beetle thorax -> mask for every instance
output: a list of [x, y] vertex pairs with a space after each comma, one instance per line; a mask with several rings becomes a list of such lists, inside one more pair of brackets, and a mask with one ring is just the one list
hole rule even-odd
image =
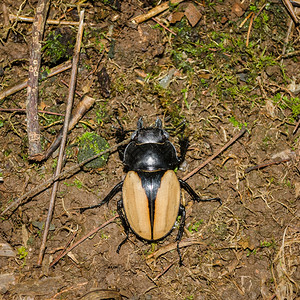
[[169, 139], [169, 135], [165, 130], [157, 128], [145, 128], [137, 130], [132, 134], [132, 136], [131, 140], [137, 143], [138, 144], [159, 143], [163, 143], [167, 140]]
[[158, 128], [141, 128], [133, 133], [131, 141], [126, 148], [124, 154], [124, 159], [123, 161], [125, 166], [128, 170], [143, 171], [151, 171], [167, 170], [174, 169], [178, 164], [178, 159], [175, 148], [169, 140], [169, 136], [167, 132], [162, 129]]

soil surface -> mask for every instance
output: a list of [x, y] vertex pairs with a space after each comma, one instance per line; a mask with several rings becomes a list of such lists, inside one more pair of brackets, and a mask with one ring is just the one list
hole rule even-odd
[[[184, 1], [139, 24], [133, 23], [132, 19], [161, 4], [151, 0], [105, 1], [83, 1], [81, 8], [66, 1], [51, 1], [47, 19], [78, 22], [78, 11], [84, 8], [86, 25], [82, 42], [76, 90], [95, 99], [95, 104], [68, 135], [64, 170], [76, 165], [80, 137], [87, 132], [94, 132], [106, 139], [111, 147], [116, 145], [116, 129], [121, 126], [130, 133], [135, 130], [138, 119], [143, 116], [145, 126], [153, 126], [157, 117], [161, 119], [179, 153], [179, 138], [188, 137], [189, 147], [185, 161], [176, 172], [179, 178], [183, 178], [221, 148], [245, 126], [247, 132], [186, 181], [203, 198], [220, 197], [223, 202], [194, 202], [186, 192], [181, 193], [187, 216], [181, 247], [183, 266], [179, 266], [179, 259], [175, 241], [179, 225], [163, 240], [152, 244], [140, 240], [132, 233], [117, 255], [117, 247], [126, 236], [120, 220], [116, 218], [70, 251], [54, 265], [50, 265], [63, 251], [97, 227], [113, 218], [117, 213], [118, 193], [107, 205], [80, 213], [79, 208], [99, 203], [126, 174], [117, 152], [111, 153], [105, 166], [94, 169], [84, 167], [60, 180], [43, 262], [39, 267], [37, 263], [51, 192], [51, 187], [23, 201], [0, 217], [0, 298], [5, 299], [279, 299], [300, 299], [300, 235], [299, 216], [300, 206], [299, 139], [300, 129], [295, 130], [300, 114], [300, 30], [293, 23], [285, 7], [278, 1]], [[2, 211], [21, 196], [53, 176], [57, 161], [57, 152], [42, 162], [28, 161], [28, 144], [25, 108], [27, 93], [25, 88], [1, 98], [0, 125], [0, 206]], [[0, 12], [0, 94], [28, 76], [32, 23], [10, 19], [10, 15], [34, 17], [37, 1], [3, 0]], [[39, 113], [42, 147], [46, 150], [62, 127], [67, 100], [70, 69], [39, 83]], [[70, 24], [56, 25], [46, 24], [42, 47], [42, 73], [71, 59], [78, 26]], [[247, 168], [265, 163], [271, 164], [251, 170]], [[76, 93], [73, 106], [78, 104], [81, 97]]]

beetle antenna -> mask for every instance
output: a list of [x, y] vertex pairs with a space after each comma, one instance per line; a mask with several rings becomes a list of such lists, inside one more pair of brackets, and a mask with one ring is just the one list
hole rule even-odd
[[143, 127], [143, 122], [142, 117], [140, 117], [137, 123], [137, 126], [138, 130], [142, 129]]
[[162, 122], [160, 118], [158, 116], [155, 123], [155, 127], [161, 129], [162, 129]]

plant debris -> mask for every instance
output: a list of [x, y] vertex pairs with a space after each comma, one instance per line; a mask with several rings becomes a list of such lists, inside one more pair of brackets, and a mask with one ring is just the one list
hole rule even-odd
[[[299, 292], [299, 218], [300, 202], [299, 157], [300, 75], [299, 70], [300, 50], [296, 1], [192, 1], [160, 1], [148, 0], [79, 2], [75, 6], [66, 1], [51, 2], [46, 20], [41, 52], [42, 58], [38, 86], [39, 90], [38, 115], [42, 150], [46, 153], [54, 141], [58, 145], [67, 107], [67, 97], [70, 86], [72, 50], [78, 25], [78, 12], [85, 8], [85, 17], [72, 114], [72, 130], [69, 129], [62, 171], [58, 176], [53, 175], [58, 163], [55, 151], [40, 161], [28, 161], [26, 105], [32, 24], [37, 11], [37, 2], [3, 0], [1, 4], [0, 25], [2, 29], [0, 36], [0, 203], [1, 210], [0, 232], [3, 254], [7, 250], [11, 256], [1, 256], [0, 273], [0, 298], [77, 299], [84, 297], [105, 297], [129, 299], [249, 299], [296, 299]], [[116, 209], [120, 196], [100, 208], [80, 214], [80, 208], [98, 204], [126, 174], [118, 152], [126, 147], [140, 117], [152, 126], [158, 116], [162, 121], [179, 156], [183, 138], [190, 141], [184, 164], [175, 172], [179, 179], [186, 180], [203, 200], [213, 195], [222, 199], [222, 206], [209, 203], [194, 203], [187, 193], [182, 192], [182, 204], [186, 209], [186, 222], [180, 247], [184, 262], [183, 268], [178, 265], [176, 236], [179, 219], [174, 225], [175, 229], [163, 240], [150, 244], [138, 239], [132, 233], [117, 255], [116, 250], [125, 236]], [[53, 183], [58, 182], [58, 188], [42, 263], [36, 269]], [[100, 163], [92, 168], [84, 166], [97, 158]], [[78, 159], [82, 152], [90, 152], [87, 160]], [[86, 99], [92, 102], [88, 109], [81, 102]]]

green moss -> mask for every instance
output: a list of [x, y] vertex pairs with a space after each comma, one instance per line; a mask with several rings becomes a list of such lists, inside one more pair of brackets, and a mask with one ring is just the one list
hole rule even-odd
[[189, 225], [188, 230], [191, 232], [198, 232], [200, 225], [203, 224], [204, 220], [202, 219], [200, 221], [196, 221], [194, 224]]
[[50, 64], [57, 64], [62, 62], [62, 61], [70, 59], [72, 57], [75, 40], [75, 36], [72, 31], [68, 28], [59, 28], [54, 31], [51, 31], [48, 35], [45, 43], [42, 49], [43, 53], [43, 56], [45, 60], [50, 62]]
[[229, 122], [233, 124], [232, 125], [235, 127], [238, 127], [240, 130], [243, 126], [247, 127], [247, 123], [245, 121], [244, 123], [237, 121], [235, 117], [233, 116], [229, 118]]
[[[109, 148], [109, 144], [106, 140], [95, 133], [91, 132], [86, 132], [80, 137], [79, 141], [78, 162], [80, 163], [88, 158], [100, 153], [104, 151]], [[101, 156], [86, 164], [85, 167], [92, 168], [98, 168], [103, 167], [106, 163], [108, 158], [108, 154], [104, 154], [106, 155]]]
[[[277, 93], [273, 98], [273, 103], [278, 105], [281, 109], [290, 109], [292, 114], [292, 119], [296, 119], [300, 113], [300, 98], [296, 97], [295, 98], [286, 96], [287, 95], [282, 95], [281, 93]], [[290, 121], [295, 121], [293, 120], [292, 120]]]

